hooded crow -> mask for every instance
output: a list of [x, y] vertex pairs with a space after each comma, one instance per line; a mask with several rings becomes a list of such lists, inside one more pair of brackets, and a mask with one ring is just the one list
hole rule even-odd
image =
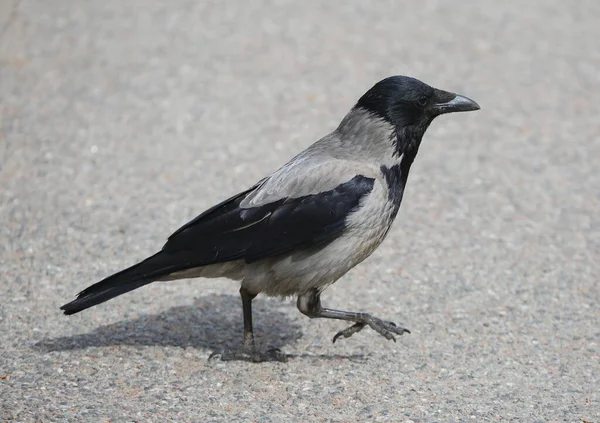
[[370, 255], [383, 242], [400, 207], [410, 168], [426, 130], [434, 118], [445, 113], [479, 110], [478, 104], [466, 97], [434, 88], [416, 79], [404, 76], [392, 76], [377, 83], [362, 96], [333, 132], [319, 140], [276, 171], [246, 190], [210, 208], [172, 234], [160, 252], [83, 290], [76, 299], [60, 307], [68, 316], [153, 282], [200, 277], [212, 278], [224, 277], [240, 281], [244, 328], [244, 341], [241, 349], [221, 353], [222, 360], [239, 359], [253, 361], [284, 360], [285, 356], [278, 350], [261, 351], [256, 345], [253, 337], [251, 302], [259, 293], [279, 297], [296, 296], [298, 310], [309, 317], [345, 320], [354, 324], [334, 335], [333, 342], [340, 337], [349, 337], [368, 326], [389, 340], [410, 331], [366, 313], [328, 309], [321, 305], [320, 296], [325, 289]]

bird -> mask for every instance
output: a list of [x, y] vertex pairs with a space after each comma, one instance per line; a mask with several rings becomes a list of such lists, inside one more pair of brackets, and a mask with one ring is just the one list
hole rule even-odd
[[240, 282], [243, 322], [243, 341], [240, 348], [218, 352], [222, 360], [269, 361], [286, 361], [286, 355], [276, 348], [261, 349], [254, 337], [252, 319], [252, 300], [259, 294], [275, 297], [295, 297], [298, 310], [310, 318], [336, 319], [353, 323], [333, 336], [334, 344], [339, 337], [348, 338], [368, 326], [388, 340], [396, 341], [395, 336], [411, 332], [407, 329], [368, 313], [337, 310], [322, 306], [320, 297], [324, 290], [373, 253], [387, 235], [399, 211], [411, 166], [427, 129], [433, 120], [442, 114], [480, 110], [479, 105], [468, 97], [435, 88], [415, 78], [398, 75], [382, 79], [360, 97], [335, 130], [314, 143], [271, 174], [245, 190], [208, 209], [170, 235], [161, 250], [137, 264], [111, 275], [81, 291], [74, 300], [60, 307], [64, 314], [71, 315], [156, 281], [169, 281], [191, 278], [227, 278]]

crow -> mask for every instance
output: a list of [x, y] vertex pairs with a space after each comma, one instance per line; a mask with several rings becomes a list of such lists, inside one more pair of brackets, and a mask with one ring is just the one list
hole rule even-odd
[[202, 277], [207, 278], [224, 277], [239, 281], [244, 323], [243, 344], [240, 349], [222, 352], [221, 359], [254, 361], [285, 360], [285, 355], [276, 349], [262, 351], [254, 341], [251, 302], [259, 293], [279, 297], [296, 296], [298, 310], [310, 318], [327, 318], [354, 322], [351, 326], [335, 334], [333, 342], [340, 337], [349, 337], [368, 326], [389, 340], [410, 331], [366, 313], [335, 310], [321, 306], [320, 295], [325, 289], [370, 255], [384, 240], [399, 210], [410, 169], [426, 130], [435, 117], [448, 113], [479, 110], [478, 104], [464, 96], [434, 88], [416, 79], [405, 76], [391, 76], [377, 83], [362, 96], [333, 132], [314, 143], [276, 171], [247, 189], [205, 211], [172, 234], [159, 252], [140, 262], [84, 289], [75, 300], [61, 307], [65, 314], [71, 315], [153, 282]]

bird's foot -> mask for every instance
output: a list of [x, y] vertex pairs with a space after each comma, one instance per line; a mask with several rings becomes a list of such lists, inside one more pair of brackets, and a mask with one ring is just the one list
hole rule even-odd
[[366, 315], [364, 319], [345, 329], [338, 332], [333, 338], [333, 344], [340, 337], [348, 338], [361, 330], [368, 325], [370, 327], [388, 340], [396, 341], [394, 334], [401, 335], [405, 333], [410, 333], [410, 330], [397, 326], [394, 322], [384, 321], [371, 315]]
[[271, 348], [264, 351], [259, 350], [254, 344], [249, 346], [243, 346], [242, 348], [234, 350], [229, 350], [218, 352], [214, 352], [209, 356], [209, 360], [220, 357], [221, 361], [244, 361], [257, 363], [264, 362], [287, 362], [287, 356], [280, 350], [276, 348]]

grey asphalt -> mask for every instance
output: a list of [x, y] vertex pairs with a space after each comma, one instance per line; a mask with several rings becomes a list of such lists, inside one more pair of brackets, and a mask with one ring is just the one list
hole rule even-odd
[[[31, 422], [165, 422], [600, 422], [600, 71], [600, 3], [596, 1], [344, 1], [131, 1], [1, 0], [0, 21], [0, 421]], [[334, 127], [362, 93], [382, 77], [406, 74], [476, 99], [482, 111], [439, 118], [428, 131], [414, 164], [398, 219], [380, 250], [323, 294], [326, 306], [371, 312], [413, 330], [392, 343], [368, 330], [332, 345], [331, 336], [345, 325], [335, 321], [312, 321], [298, 313], [293, 302], [256, 298], [255, 323], [262, 344], [276, 346], [292, 356], [288, 363], [226, 363], [206, 360], [212, 351], [240, 344], [241, 307], [235, 282], [196, 280], [151, 285], [69, 318], [57, 310], [84, 287], [156, 251], [170, 233], [208, 207], [260, 179]]]

